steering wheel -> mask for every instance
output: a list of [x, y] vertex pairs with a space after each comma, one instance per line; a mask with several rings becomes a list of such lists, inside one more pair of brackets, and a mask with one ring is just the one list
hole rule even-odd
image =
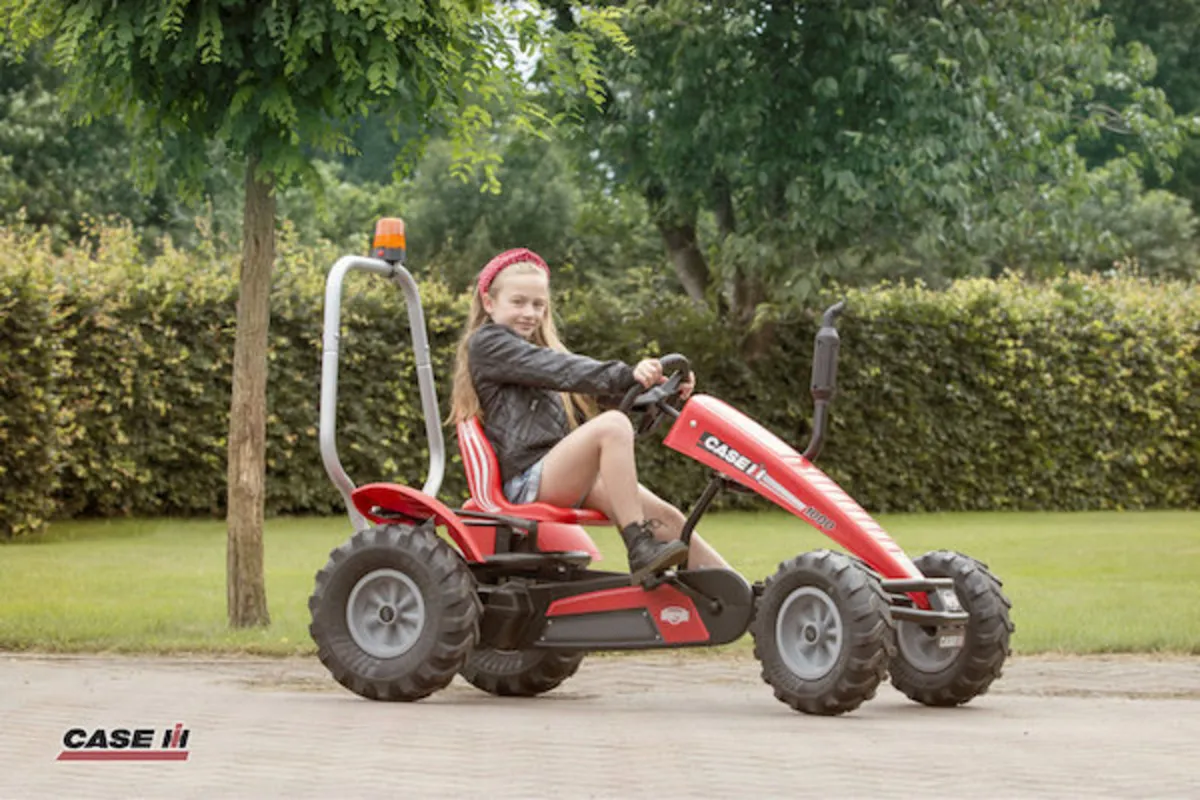
[[660, 360], [664, 374], [669, 375], [668, 381], [646, 390], [640, 383], [633, 385], [624, 396], [618, 408], [622, 412], [632, 417], [634, 412], [640, 412], [642, 416], [636, 427], [636, 432], [639, 436], [649, 434], [661, 424], [663, 418], [662, 409], [680, 398], [681, 386], [690, 373], [690, 365], [688, 359], [681, 354], [674, 353], [663, 356]]

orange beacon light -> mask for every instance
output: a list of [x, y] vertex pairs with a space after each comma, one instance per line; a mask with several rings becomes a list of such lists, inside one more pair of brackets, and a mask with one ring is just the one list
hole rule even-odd
[[399, 218], [383, 218], [378, 221], [376, 226], [372, 250], [373, 257], [392, 263], [403, 263], [406, 252], [406, 241], [405, 226], [403, 220]]

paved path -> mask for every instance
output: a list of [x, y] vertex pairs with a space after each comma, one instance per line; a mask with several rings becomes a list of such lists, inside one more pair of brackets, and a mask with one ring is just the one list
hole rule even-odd
[[[774, 699], [749, 658], [660, 656], [592, 657], [565, 686], [538, 700], [490, 698], [461, 682], [419, 704], [386, 704], [363, 701], [335, 685], [315, 660], [202, 660], [88, 657], [51, 658], [0, 654], [0, 798], [41, 797], [553, 797], [1111, 797], [1200, 798], [1200, 659], [1014, 659], [990, 694], [958, 709], [924, 709], [888, 688], [853, 714], [831, 719], [798, 715]], [[169, 727], [180, 721], [190, 729], [189, 762], [142, 764], [56, 762], [63, 735], [69, 728]]]

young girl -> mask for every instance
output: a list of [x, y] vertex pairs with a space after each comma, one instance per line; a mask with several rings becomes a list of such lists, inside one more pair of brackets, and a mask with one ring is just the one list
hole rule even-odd
[[[456, 423], [479, 415], [500, 464], [504, 493], [511, 502], [523, 504], [539, 501], [562, 507], [585, 507], [599, 510], [617, 524], [627, 549], [633, 582], [688, 560], [690, 568], [730, 567], [700, 536], [692, 535], [690, 551], [679, 539], [686, 517], [637, 482], [633, 426], [627, 416], [615, 410], [594, 415], [594, 397], [618, 398], [637, 382], [648, 388], [666, 380], [658, 359], [644, 359], [633, 368], [620, 361], [602, 362], [568, 352], [559, 340], [552, 317], [549, 290], [549, 268], [542, 258], [528, 249], [514, 249], [494, 257], [480, 272], [467, 325], [458, 347], [452, 399], [452, 417]], [[685, 399], [694, 389], [694, 376], [689, 375], [681, 393]]]

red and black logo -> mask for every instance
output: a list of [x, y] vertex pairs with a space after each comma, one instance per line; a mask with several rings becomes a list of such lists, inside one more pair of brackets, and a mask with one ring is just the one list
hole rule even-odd
[[165, 729], [141, 728], [96, 729], [91, 731], [81, 728], [70, 729], [63, 736], [64, 749], [59, 754], [57, 761], [187, 761], [190, 754], [186, 746], [190, 731], [178, 722], [174, 727]]
[[755, 462], [749, 457], [742, 454], [714, 434], [707, 432], [702, 432], [696, 445], [724, 461], [734, 468], [745, 473], [756, 480], [761, 481], [767, 476], [767, 472], [763, 465]]

